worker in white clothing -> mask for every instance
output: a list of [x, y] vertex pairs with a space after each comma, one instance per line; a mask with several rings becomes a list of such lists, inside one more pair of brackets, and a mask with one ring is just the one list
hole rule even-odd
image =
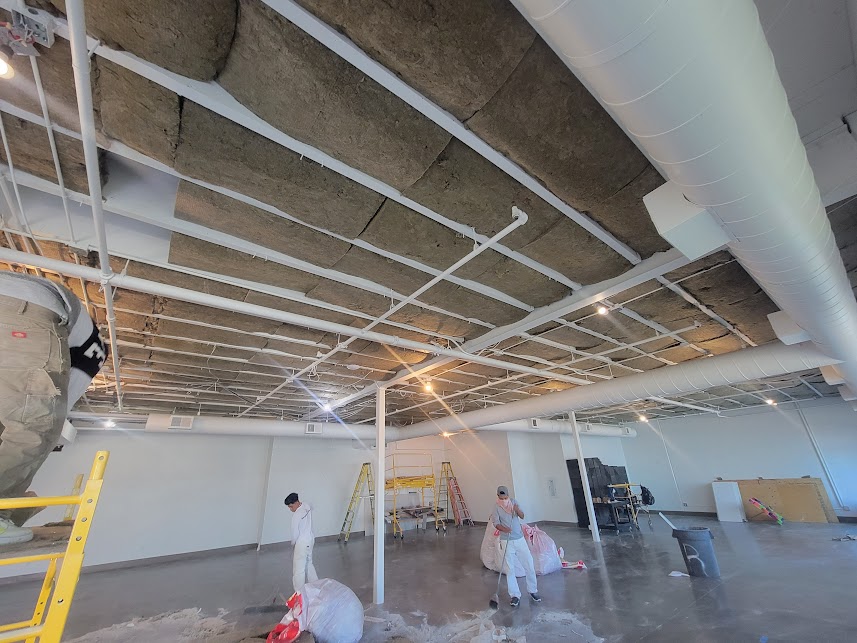
[[296, 592], [300, 591], [306, 582], [313, 582], [318, 580], [318, 576], [313, 564], [312, 555], [314, 544], [314, 534], [312, 524], [312, 507], [308, 504], [300, 501], [297, 493], [290, 493], [285, 500], [286, 506], [293, 512], [292, 523], [293, 563], [293, 585]]
[[511, 598], [510, 605], [516, 608], [520, 603], [521, 593], [515, 573], [515, 560], [519, 560], [525, 571], [527, 590], [534, 602], [541, 602], [538, 590], [533, 558], [524, 538], [521, 526], [521, 521], [524, 517], [524, 513], [516, 501], [510, 497], [507, 486], [499, 486], [497, 490], [497, 501], [492, 517], [492, 522], [500, 534], [500, 545], [505, 564], [501, 572], [506, 574], [508, 592]]

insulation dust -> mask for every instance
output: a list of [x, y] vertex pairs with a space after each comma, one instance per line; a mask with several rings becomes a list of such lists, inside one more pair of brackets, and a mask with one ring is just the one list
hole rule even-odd
[[[87, 634], [79, 638], [74, 639], [68, 643], [110, 643], [114, 642], [131, 643], [182, 643], [188, 641], [221, 641], [225, 643], [230, 639], [222, 637], [234, 629], [232, 624], [226, 622], [221, 616], [205, 617], [200, 609], [190, 608], [179, 611], [162, 614], [149, 618], [138, 618]], [[237, 638], [233, 636], [231, 640], [235, 642], [240, 641], [242, 637]]]
[[588, 643], [596, 643], [605, 640], [594, 635], [591, 629], [572, 613], [565, 611], [540, 611], [530, 622], [513, 626], [505, 626], [494, 621], [504, 621], [508, 615], [492, 610], [475, 613], [464, 613], [464, 617], [443, 625], [430, 625], [425, 618], [416, 625], [410, 625], [402, 615], [379, 611], [377, 617], [366, 616], [364, 628], [364, 641], [391, 643], [521, 643], [553, 640], [584, 641]]

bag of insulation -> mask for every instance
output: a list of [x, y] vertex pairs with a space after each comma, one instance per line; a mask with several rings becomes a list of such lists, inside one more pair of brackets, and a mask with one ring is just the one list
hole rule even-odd
[[[503, 554], [500, 545], [499, 533], [495, 535], [496, 529], [489, 518], [480, 552], [480, 557], [482, 562], [485, 567], [493, 571], [499, 572], [503, 558]], [[525, 571], [519, 560], [516, 557], [513, 571], [516, 577], [521, 577], [525, 576]], [[522, 522], [522, 528], [525, 526]]]
[[268, 637], [268, 643], [290, 643], [296, 640], [303, 631], [309, 631], [318, 643], [358, 643], [363, 635], [364, 612], [362, 604], [353, 591], [346, 586], [332, 579], [322, 579], [317, 581], [306, 583], [301, 591], [294, 594], [286, 604], [291, 609]]
[[555, 542], [543, 531], [536, 526], [525, 531], [525, 537], [533, 558], [534, 562], [535, 571], [537, 575], [543, 575], [552, 573], [562, 568], [562, 563]]

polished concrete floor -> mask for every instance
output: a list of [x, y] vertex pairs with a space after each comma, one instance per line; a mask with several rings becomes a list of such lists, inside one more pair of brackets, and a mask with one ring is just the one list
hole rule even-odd
[[[387, 543], [387, 599], [383, 609], [368, 608], [364, 641], [468, 641], [488, 619], [534, 641], [676, 641], [713, 642], [840, 641], [857, 640], [857, 620], [854, 604], [857, 569], [857, 542], [836, 542], [832, 538], [857, 531], [857, 525], [773, 524], [721, 524], [712, 520], [675, 516], [678, 526], [705, 525], [712, 529], [723, 578], [719, 580], [667, 576], [673, 570], [684, 570], [679, 549], [664, 522], [654, 518], [652, 530], [643, 520], [641, 533], [603, 536], [602, 547], [595, 547], [584, 529], [550, 526], [545, 528], [571, 560], [584, 559], [588, 570], [563, 570], [539, 579], [543, 602], [537, 606], [527, 599], [514, 611], [503, 594], [500, 611], [491, 614], [486, 608], [498, 576], [480, 566], [479, 553], [484, 527], [452, 530], [445, 536], [430, 531]], [[186, 608], [199, 608], [203, 615], [220, 616], [228, 623], [248, 623], [245, 607], [270, 604], [275, 595], [291, 593], [289, 551], [273, 548], [259, 554], [249, 551], [86, 574], [82, 577], [66, 631], [66, 640], [137, 618], [147, 618]], [[357, 537], [345, 547], [335, 542], [317, 543], [314, 557], [320, 575], [333, 577], [350, 586], [367, 606], [371, 603], [372, 540]], [[38, 583], [24, 582], [0, 586], [0, 623], [24, 617], [33, 604]], [[134, 639], [130, 634], [84, 640], [159, 640], [156, 634]], [[276, 622], [280, 615], [264, 614], [251, 617]]]

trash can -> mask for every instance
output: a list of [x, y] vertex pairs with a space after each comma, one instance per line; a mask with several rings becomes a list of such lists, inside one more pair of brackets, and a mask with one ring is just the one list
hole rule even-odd
[[712, 541], [713, 537], [709, 529], [705, 527], [691, 527], [684, 529], [673, 529], [672, 536], [678, 540], [689, 576], [720, 578], [720, 572]]

